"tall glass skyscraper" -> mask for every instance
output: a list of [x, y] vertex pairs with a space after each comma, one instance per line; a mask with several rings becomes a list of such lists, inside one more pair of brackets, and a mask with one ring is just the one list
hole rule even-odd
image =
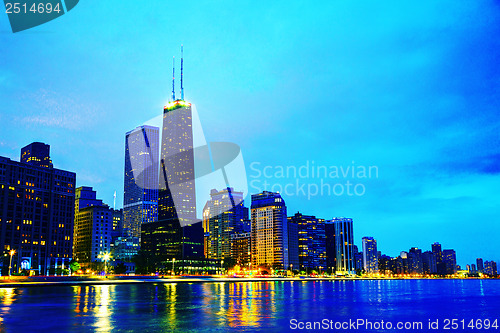
[[377, 241], [372, 237], [362, 237], [363, 255], [363, 266], [364, 270], [368, 273], [378, 273], [378, 264], [377, 245]]
[[127, 229], [130, 236], [139, 238], [141, 234], [141, 224], [155, 222], [158, 218], [158, 195], [159, 135], [159, 128], [151, 126], [144, 125], [126, 133], [125, 148], [124, 189], [123, 228]]
[[141, 247], [154, 257], [156, 263], [170, 259], [190, 259], [203, 258], [204, 254], [203, 245], [203, 227], [201, 221], [196, 215], [196, 199], [192, 120], [192, 111], [191, 104], [182, 100], [176, 100], [164, 107], [160, 167], [160, 174], [158, 208], [158, 222], [148, 223], [143, 226], [141, 237]]
[[334, 218], [334, 219], [327, 221], [326, 228], [327, 232], [326, 236], [327, 240], [327, 255], [329, 258], [328, 263], [336, 265], [333, 267], [337, 274], [351, 274], [355, 273], [354, 264], [353, 227], [353, 222], [351, 218]]
[[284, 201], [279, 193], [265, 191], [258, 194], [252, 195], [251, 211], [252, 263], [255, 267], [262, 266], [277, 269], [289, 269], [288, 240], [288, 226], [286, 206]]

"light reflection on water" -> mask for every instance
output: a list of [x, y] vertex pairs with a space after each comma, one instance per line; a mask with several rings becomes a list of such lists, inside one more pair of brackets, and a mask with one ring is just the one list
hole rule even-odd
[[0, 288], [0, 332], [36, 331], [93, 332], [160, 332], [177, 331], [181, 332], [200, 331], [287, 331], [292, 318], [305, 321], [319, 321], [323, 319], [344, 320], [363, 318], [374, 320], [421, 320], [425, 322], [434, 318], [500, 318], [500, 281], [456, 280], [409, 280], [397, 281], [375, 280], [371, 281], [303, 281], [287, 282], [279, 281], [218, 283], [167, 283], [112, 285], [89, 285], [62, 287]]

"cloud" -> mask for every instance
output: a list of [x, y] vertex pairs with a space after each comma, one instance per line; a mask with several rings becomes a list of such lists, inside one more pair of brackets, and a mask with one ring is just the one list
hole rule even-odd
[[26, 95], [23, 100], [21, 109], [25, 110], [29, 110], [27, 115], [23, 116], [15, 116], [16, 123], [40, 126], [56, 127], [73, 130], [80, 130], [93, 124], [97, 119], [98, 111], [98, 107], [90, 103], [86, 103], [82, 102], [76, 97], [62, 95], [57, 92], [42, 88], [34, 93]]

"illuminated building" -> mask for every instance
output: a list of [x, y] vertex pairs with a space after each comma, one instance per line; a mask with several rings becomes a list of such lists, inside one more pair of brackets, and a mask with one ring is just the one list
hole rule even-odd
[[497, 276], [497, 263], [494, 261], [486, 261], [484, 264], [484, 273], [489, 276]]
[[111, 252], [113, 259], [120, 260], [126, 262], [132, 261], [133, 257], [139, 252], [140, 246], [139, 239], [136, 237], [128, 235], [122, 235], [113, 239], [112, 246], [113, 244]]
[[76, 191], [75, 206], [79, 208], [75, 215], [74, 238], [73, 254], [74, 258], [80, 263], [103, 262], [103, 256], [111, 250], [114, 210], [107, 205], [103, 204], [101, 200], [96, 199], [96, 192], [90, 187], [79, 187]]
[[258, 194], [252, 195], [251, 210], [252, 257], [252, 265], [255, 267], [263, 266], [268, 268], [281, 269], [289, 269], [288, 258], [288, 228], [286, 206], [284, 201], [279, 193], [265, 191]]
[[172, 88], [172, 101], [163, 108], [163, 123], [159, 172], [160, 176], [158, 198], [158, 222], [143, 223], [141, 233], [141, 247], [152, 257], [156, 267], [160, 268], [168, 260], [174, 259], [196, 260], [204, 257], [204, 234], [201, 220], [196, 217], [196, 197], [193, 140], [193, 119], [192, 104], [183, 100], [183, 89], [181, 80], [181, 99], [175, 99], [175, 92]]
[[26, 163], [35, 166], [48, 168], [52, 168], [53, 166], [52, 162], [50, 158], [50, 146], [46, 144], [39, 142], [34, 142], [26, 146], [21, 149], [21, 155], [20, 160], [22, 163]]
[[363, 255], [363, 267], [366, 273], [378, 273], [378, 264], [377, 245], [377, 241], [372, 237], [362, 237]]
[[330, 257], [329, 264], [335, 263], [335, 267], [328, 267], [335, 269], [336, 273], [342, 275], [355, 273], [354, 265], [353, 240], [353, 222], [351, 218], [345, 218], [341, 217], [339, 218], [335, 218], [326, 222], [327, 230], [326, 236], [328, 245], [327, 254]]
[[320, 269], [326, 270], [327, 267], [326, 258], [325, 219], [319, 219], [314, 216], [301, 215], [301, 213], [297, 213], [293, 216], [288, 217], [290, 224], [296, 224], [298, 229], [298, 250], [299, 266], [300, 270], [305, 270], [314, 269], [319, 271]]
[[[75, 173], [54, 168], [48, 154], [49, 146], [42, 143], [34, 143], [22, 148], [21, 159], [26, 162], [16, 162], [4, 157], [0, 157], [0, 248], [5, 252], [11, 250], [16, 250], [12, 263], [13, 272], [17, 272], [22, 267], [41, 275], [49, 274], [52, 269], [59, 267], [63, 264], [67, 266], [72, 257], [74, 205], [75, 195]], [[9, 263], [3, 262], [3, 274], [7, 273]]]
[[245, 222], [248, 218], [248, 208], [244, 207], [243, 192], [236, 192], [231, 188], [227, 188], [220, 191], [212, 189], [210, 194], [211, 198], [206, 204], [203, 211], [203, 224], [205, 236], [207, 238], [205, 252], [206, 257], [212, 259], [223, 259], [230, 267], [234, 264], [236, 258], [232, 258], [232, 236], [236, 233], [244, 232]]
[[408, 260], [409, 272], [413, 274], [423, 274], [424, 271], [423, 268], [422, 250], [415, 247], [414, 247], [409, 250], [408, 255]]
[[231, 244], [232, 242], [231, 251], [231, 258], [234, 263], [242, 267], [251, 264], [251, 232], [241, 232], [239, 233], [233, 233], [231, 236]]
[[158, 172], [159, 158], [159, 128], [151, 126], [144, 125], [126, 133], [125, 148], [124, 189], [123, 227], [129, 229], [133, 237], [140, 238], [141, 230], [141, 225], [145, 223], [156, 222], [158, 218], [158, 188], [159, 176]]

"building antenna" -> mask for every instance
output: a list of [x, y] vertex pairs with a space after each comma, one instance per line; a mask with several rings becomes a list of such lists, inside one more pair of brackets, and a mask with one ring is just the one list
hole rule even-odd
[[116, 190], [114, 193], [114, 198], [113, 209], [116, 209]]
[[181, 100], [184, 100], [184, 96], [183, 83], [183, 46], [181, 43], [181, 81], [180, 82], [181, 86]]
[[172, 88], [172, 97], [173, 101], [177, 100], [175, 98], [175, 88], [174, 90], [175, 84], [175, 55], [173, 58], [173, 71]]

